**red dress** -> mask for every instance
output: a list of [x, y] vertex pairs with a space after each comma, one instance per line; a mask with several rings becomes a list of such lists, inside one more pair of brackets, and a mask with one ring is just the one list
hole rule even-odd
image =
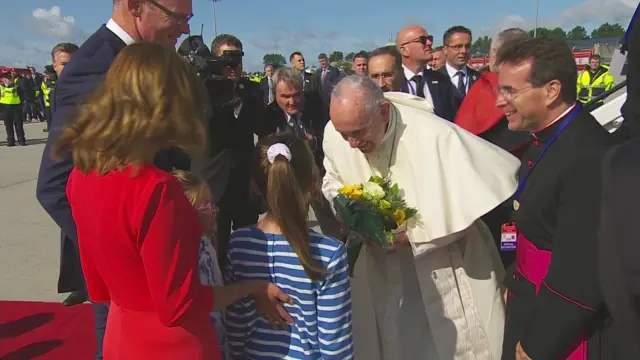
[[110, 302], [103, 352], [105, 360], [174, 359], [205, 360], [221, 358], [219, 347], [209, 315], [213, 307], [214, 295], [212, 286], [200, 285], [198, 262], [201, 227], [197, 213], [186, 198], [180, 185], [172, 175], [150, 165], [144, 165], [134, 177], [131, 169], [113, 171], [103, 176], [92, 173], [85, 175], [74, 167], [67, 184], [67, 194], [77, 228], [82, 266], [90, 299], [95, 302]]

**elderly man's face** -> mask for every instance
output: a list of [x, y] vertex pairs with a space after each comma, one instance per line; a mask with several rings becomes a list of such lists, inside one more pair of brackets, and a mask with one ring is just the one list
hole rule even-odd
[[363, 153], [367, 154], [375, 152], [380, 148], [389, 120], [389, 113], [390, 107], [389, 103], [383, 103], [380, 108], [367, 115], [361, 94], [352, 94], [342, 99], [331, 100], [330, 111], [331, 120], [335, 128], [349, 144], [352, 148], [356, 148]]
[[148, 0], [142, 3], [136, 1], [137, 8], [132, 0], [126, 0], [124, 6], [130, 6], [131, 12], [135, 19], [138, 31], [142, 40], [160, 43], [168, 46], [175, 47], [178, 38], [184, 34], [190, 34], [189, 21], [192, 16], [192, 0]]
[[275, 99], [279, 107], [286, 113], [290, 115], [295, 115], [301, 110], [302, 106], [302, 90], [297, 88], [289, 84], [281, 81], [276, 84], [275, 91]]

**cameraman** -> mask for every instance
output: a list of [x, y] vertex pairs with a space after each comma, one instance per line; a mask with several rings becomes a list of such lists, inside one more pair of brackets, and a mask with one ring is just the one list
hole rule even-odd
[[211, 53], [225, 63], [220, 75], [227, 77], [235, 82], [235, 96], [231, 105], [212, 106], [212, 113], [208, 125], [208, 134], [209, 146], [200, 164], [194, 164], [210, 187], [215, 201], [219, 209], [217, 217], [218, 239], [218, 255], [221, 269], [226, 263], [228, 243], [232, 229], [254, 224], [258, 221], [258, 211], [250, 190], [250, 168], [251, 158], [254, 147], [254, 133], [260, 134], [260, 121], [264, 118], [265, 107], [259, 85], [241, 77], [243, 69], [242, 58], [243, 45], [239, 39], [229, 34], [221, 34], [212, 41]]

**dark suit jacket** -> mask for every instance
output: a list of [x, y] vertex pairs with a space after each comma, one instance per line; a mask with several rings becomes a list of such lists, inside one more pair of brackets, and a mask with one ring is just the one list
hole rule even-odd
[[[314, 136], [316, 140], [313, 149], [317, 165], [322, 169], [322, 163], [324, 156], [322, 145], [324, 129], [329, 120], [329, 112], [328, 108], [321, 98], [319, 94], [314, 92], [304, 92], [305, 98], [301, 116], [301, 121], [307, 133]], [[265, 121], [268, 125], [269, 133], [274, 133], [279, 130], [281, 133], [288, 132], [292, 132], [298, 134], [297, 129], [293, 129], [286, 121], [286, 116], [283, 110], [275, 102], [267, 107], [267, 113], [265, 117]]]
[[[61, 267], [58, 289], [59, 293], [82, 290], [84, 286], [77, 250], [77, 233], [66, 194], [66, 184], [74, 163], [70, 153], [59, 161], [53, 160], [50, 155], [52, 146], [61, 134], [67, 122], [74, 113], [79, 105], [91, 95], [102, 81], [116, 56], [125, 46], [124, 42], [103, 25], [97, 32], [87, 39], [65, 67], [63, 74], [57, 81], [51, 104], [52, 118], [47, 143], [44, 150], [39, 171], [36, 196], [41, 205], [63, 231], [62, 244]], [[173, 166], [189, 169], [187, 156], [171, 149], [158, 157], [157, 165], [169, 171]], [[174, 159], [175, 154], [179, 155]]]
[[[450, 81], [448, 76], [440, 72], [432, 70], [424, 70], [423, 75], [429, 89], [434, 105], [435, 114], [447, 120], [452, 121], [454, 120], [458, 104], [455, 93], [456, 91]], [[410, 93], [406, 78], [402, 83], [401, 92]]]
[[340, 71], [336, 68], [329, 65], [327, 69], [327, 73], [325, 77], [324, 81], [322, 81], [322, 68], [318, 68], [315, 75], [320, 83], [320, 87], [325, 94], [329, 99], [334, 86], [341, 80], [341, 76]]
[[269, 93], [270, 91], [267, 77], [264, 78], [260, 80], [259, 86], [262, 93], [262, 97], [265, 104], [269, 104]]
[[[240, 189], [238, 191], [248, 190], [250, 173], [251, 159], [254, 146], [254, 135], [263, 136], [267, 134], [269, 130], [265, 122], [265, 105], [263, 101], [263, 95], [258, 84], [243, 78], [239, 82], [236, 90], [237, 94], [242, 100], [242, 106], [238, 118], [235, 117], [233, 107], [228, 105], [224, 106], [213, 107], [211, 116], [208, 121], [207, 127], [209, 143], [206, 152], [202, 158], [194, 161], [194, 170], [209, 184], [215, 202], [219, 201], [231, 185], [230, 181], [232, 176], [234, 189]], [[236, 195], [244, 197], [244, 193]]]
[[[475, 70], [468, 66], [467, 67], [467, 73], [469, 76], [469, 84], [467, 88], [470, 89], [478, 78], [479, 78], [480, 74], [479, 72]], [[457, 111], [461, 104], [464, 99], [458, 91], [456, 86], [452, 82], [452, 86], [454, 90], [454, 94], [456, 98], [455, 110]], [[447, 66], [446, 65], [436, 71], [440, 72], [445, 75], [451, 83], [451, 78], [447, 70]], [[470, 90], [467, 90], [467, 94], [468, 92]]]
[[637, 340], [640, 336], [640, 263], [637, 258], [640, 253], [640, 242], [638, 238], [640, 231], [640, 224], [637, 217], [640, 194], [638, 187], [640, 183], [640, 138], [637, 137], [610, 150], [603, 165], [602, 193], [599, 254], [600, 284], [607, 307], [613, 318], [612, 329], [612, 346], [617, 357], [612, 356], [611, 359], [640, 359], [640, 344]]

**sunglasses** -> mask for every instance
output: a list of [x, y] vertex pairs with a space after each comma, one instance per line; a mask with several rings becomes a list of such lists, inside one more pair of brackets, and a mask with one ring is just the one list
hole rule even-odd
[[419, 43], [423, 45], [423, 46], [426, 45], [427, 41], [433, 42], [433, 36], [429, 35], [430, 36], [424, 36], [424, 35], [417, 38], [411, 40], [400, 45], [403, 46], [404, 46], [411, 43]]
[[179, 25], [183, 25], [188, 24], [194, 14], [183, 14], [172, 11], [167, 8], [155, 0], [145, 0], [161, 11], [167, 16], [173, 20]]

